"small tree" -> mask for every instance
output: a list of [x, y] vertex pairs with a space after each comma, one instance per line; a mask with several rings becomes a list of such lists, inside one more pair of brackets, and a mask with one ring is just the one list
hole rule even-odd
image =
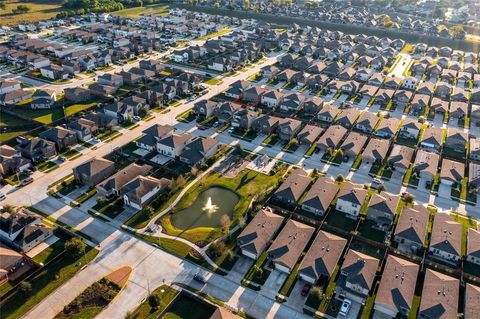
[[160, 297], [158, 295], [154, 294], [153, 294], [148, 297], [148, 302], [151, 308], [155, 309], [156, 311], [160, 305]]
[[344, 177], [340, 174], [338, 175], [337, 176], [335, 180], [337, 183], [342, 183], [344, 181]]
[[385, 186], [382, 184], [377, 187], [377, 191], [380, 193], [385, 190]]
[[79, 256], [85, 250], [86, 246], [86, 244], [83, 239], [76, 237], [74, 237], [65, 243], [64, 248], [71, 256]]
[[210, 244], [208, 248], [208, 254], [213, 257], [218, 257], [222, 255], [226, 248], [226, 246], [224, 242], [220, 240], [219, 240]]
[[414, 200], [414, 196], [411, 194], [407, 193], [406, 195], [405, 193], [404, 199], [405, 203], [410, 204], [412, 204]]
[[31, 293], [32, 289], [31, 283], [27, 281], [22, 281], [20, 285], [18, 289], [19, 289], [19, 291], [22, 295], [27, 296]]
[[132, 312], [128, 311], [127, 314], [126, 314], [124, 319], [133, 319], [135, 318]]
[[317, 300], [320, 300], [322, 296], [322, 290], [317, 286], [313, 286], [315, 287], [312, 287], [310, 291], [310, 295]]
[[152, 218], [155, 212], [153, 208], [151, 206], [147, 206], [146, 208], [145, 206], [145, 212], [149, 219]]
[[230, 217], [227, 215], [225, 214], [221, 216], [220, 223], [221, 226], [223, 231], [226, 231], [231, 222]]
[[195, 177], [197, 176], [199, 171], [197, 167], [193, 166], [191, 169], [191, 175]]

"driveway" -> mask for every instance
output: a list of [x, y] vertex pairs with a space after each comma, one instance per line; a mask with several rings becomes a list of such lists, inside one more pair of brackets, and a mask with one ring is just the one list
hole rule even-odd
[[451, 196], [451, 186], [447, 185], [443, 183], [440, 183], [438, 192], [438, 196], [441, 197], [449, 199]]
[[262, 288], [262, 290], [263, 294], [273, 299], [275, 298], [277, 294], [284, 282], [287, 278], [287, 274], [286, 274], [274, 269], [270, 274], [267, 280], [264, 284]]
[[254, 262], [253, 260], [242, 255], [239, 255], [239, 258], [233, 267], [228, 274], [228, 277], [232, 280], [236, 282], [240, 283], [245, 276], [245, 275], [250, 268]]
[[338, 313], [337, 318], [342, 319], [358, 319], [360, 316], [360, 311], [362, 307], [362, 304], [355, 301], [351, 300], [352, 304], [347, 316], [342, 316], [339, 314]]
[[290, 294], [286, 303], [286, 304], [299, 311], [302, 311], [304, 305], [307, 298], [301, 295], [301, 292], [306, 282], [302, 280], [298, 279], [295, 284]]

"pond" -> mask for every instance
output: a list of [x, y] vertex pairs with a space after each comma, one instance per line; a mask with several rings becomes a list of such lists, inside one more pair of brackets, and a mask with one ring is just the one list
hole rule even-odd
[[[175, 228], [184, 230], [199, 227], [209, 227], [216, 228], [221, 227], [220, 220], [223, 215], [227, 215], [232, 219], [234, 208], [239, 200], [239, 196], [234, 192], [222, 187], [210, 187], [210, 188], [201, 193], [190, 206], [173, 214], [171, 218], [172, 223]], [[206, 207], [210, 199], [211, 203], [210, 207]]]

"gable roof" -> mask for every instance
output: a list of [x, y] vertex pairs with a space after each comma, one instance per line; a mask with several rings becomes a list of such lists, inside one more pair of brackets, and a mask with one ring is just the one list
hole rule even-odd
[[477, 318], [479, 313], [480, 313], [480, 287], [467, 283], [466, 286], [465, 303], [464, 318], [467, 319], [472, 319]]
[[339, 186], [328, 178], [326, 177], [319, 177], [315, 183], [312, 186], [304, 198], [302, 204], [313, 208], [318, 209], [325, 211], [331, 203], [339, 189]]
[[402, 309], [411, 309], [413, 301], [419, 266], [419, 265], [392, 255], [388, 255], [375, 301], [375, 304], [383, 305], [399, 313], [403, 313]]
[[347, 241], [346, 239], [332, 234], [322, 230], [320, 230], [315, 238], [306, 255], [299, 269], [299, 273], [309, 276], [318, 280], [322, 275], [327, 277], [331, 276], [339, 260], [346, 245]]
[[409, 240], [418, 244], [422, 246], [425, 240], [427, 230], [427, 226], [429, 218], [429, 213], [426, 207], [420, 205], [416, 205], [412, 208], [408, 207], [404, 207], [402, 212], [399, 217], [395, 231], [395, 237], [401, 237]]
[[453, 221], [449, 215], [444, 213], [439, 213], [435, 215], [431, 235], [430, 245], [430, 249], [438, 249], [445, 252], [456, 255], [461, 256], [461, 248], [462, 226], [460, 223]]
[[350, 249], [347, 254], [343, 263], [341, 270], [342, 275], [346, 275], [346, 281], [360, 286], [365, 289], [370, 290], [372, 287], [376, 272], [378, 266], [379, 260], [375, 258], [362, 253], [355, 250]]
[[395, 215], [396, 211], [396, 209], [400, 200], [401, 199], [397, 196], [384, 192], [381, 194], [373, 194], [368, 205], [368, 209], [373, 209], [378, 210], [390, 215]]
[[262, 253], [268, 242], [280, 227], [283, 221], [283, 217], [273, 213], [272, 208], [268, 207], [267, 208], [260, 210], [239, 235], [237, 238], [237, 242], [241, 248], [258, 255]]
[[344, 186], [340, 191], [338, 197], [338, 199], [342, 199], [342, 200], [360, 205], [362, 205], [366, 198], [368, 191], [362, 188], [358, 188], [353, 184], [351, 182], [347, 182]]
[[311, 182], [312, 180], [304, 170], [300, 169], [295, 169], [280, 186], [275, 192], [275, 196], [281, 196], [282, 198], [286, 198], [291, 200], [298, 201], [303, 193]]
[[125, 185], [135, 178], [142, 175], [146, 175], [153, 167], [149, 165], [139, 165], [132, 163], [126, 167], [116, 173], [101, 183], [97, 185], [108, 191], [114, 189], [118, 191]]
[[418, 317], [425, 316], [426, 318], [445, 319], [457, 318], [457, 313], [459, 293], [459, 287], [460, 283], [458, 279], [448, 276], [430, 269], [427, 269], [426, 271], [420, 307], [419, 310]]
[[74, 168], [73, 170], [80, 174], [84, 174], [88, 176], [93, 176], [100, 172], [101, 172], [106, 169], [115, 165], [112, 161], [103, 158], [99, 158], [95, 157], [88, 161], [81, 164]]

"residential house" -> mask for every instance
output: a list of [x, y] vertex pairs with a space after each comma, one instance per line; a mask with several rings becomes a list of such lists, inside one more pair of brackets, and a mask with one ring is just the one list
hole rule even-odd
[[335, 208], [339, 211], [345, 213], [349, 217], [353, 218], [357, 218], [360, 212], [360, 210], [367, 196], [367, 190], [356, 187], [353, 183], [347, 182], [340, 191], [338, 195], [336, 204]]
[[369, 141], [362, 154], [362, 162], [367, 164], [371, 164], [375, 163], [380, 164], [385, 160], [390, 145], [390, 141], [383, 139], [371, 138]]
[[338, 264], [347, 243], [346, 239], [322, 230], [320, 230], [315, 238], [306, 254], [305, 258], [302, 262], [298, 272], [299, 278], [313, 285], [318, 282], [322, 283], [326, 283], [334, 273], [334, 270]]
[[393, 137], [396, 133], [398, 129], [399, 123], [400, 125], [400, 120], [392, 117], [393, 118], [385, 118], [380, 122], [375, 131], [375, 136], [389, 139]]
[[417, 140], [420, 132], [421, 127], [419, 123], [417, 121], [410, 119], [405, 119], [403, 122], [402, 126], [400, 129], [399, 136], [403, 138]]
[[310, 184], [312, 180], [304, 170], [300, 169], [295, 169], [280, 186], [275, 192], [273, 196], [276, 202], [278, 202], [288, 206], [297, 206], [298, 202], [302, 195]]
[[[0, 280], [4, 283], [9, 280], [9, 275], [14, 274], [18, 270], [22, 268], [22, 266], [26, 264], [26, 260], [23, 255], [19, 253], [14, 250], [0, 244]], [[12, 277], [14, 278], [17, 276], [13, 275]]]
[[1, 78], [3, 79], [0, 79], [0, 95], [4, 94], [21, 89], [21, 83], [17, 81], [13, 80], [5, 79]]
[[258, 113], [252, 110], [244, 109], [243, 108], [239, 110], [233, 115], [232, 123], [231, 125], [235, 128], [239, 128], [245, 130], [250, 130], [252, 127], [258, 116]]
[[270, 207], [266, 207], [258, 212], [250, 222], [237, 237], [237, 243], [240, 248], [242, 255], [252, 259], [256, 260], [265, 249], [270, 241], [280, 228], [281, 225], [284, 219], [283, 217], [274, 213]]
[[34, 163], [42, 162], [43, 161], [55, 157], [57, 153], [56, 150], [55, 143], [40, 137], [36, 137], [24, 141], [19, 144], [16, 149], [20, 152], [22, 156], [30, 160]]
[[410, 313], [412, 309], [416, 283], [419, 270], [419, 265], [393, 255], [388, 255], [375, 300], [374, 309], [374, 317], [383, 318], [398, 318], [398, 316], [403, 316], [407, 317]]
[[345, 110], [337, 116], [334, 123], [342, 126], [348, 129], [352, 127], [357, 119], [361, 114], [361, 113], [358, 109], [354, 108], [350, 108]]
[[284, 98], [284, 94], [277, 90], [270, 90], [261, 96], [261, 104], [265, 106], [272, 109], [277, 108]]
[[321, 216], [323, 216], [335, 197], [339, 189], [339, 186], [327, 177], [319, 177], [315, 183], [312, 186], [304, 198], [301, 204], [302, 209], [311, 213]]
[[368, 134], [372, 133], [378, 121], [378, 117], [373, 113], [369, 112], [365, 112], [357, 121], [355, 128], [360, 131]]
[[77, 166], [73, 169], [73, 173], [77, 184], [82, 185], [86, 185], [90, 187], [94, 187], [102, 181], [114, 174], [116, 170], [115, 167], [115, 163], [107, 159], [94, 157], [86, 162]]
[[426, 269], [420, 305], [417, 318], [426, 318], [445, 319], [456, 318], [458, 311], [459, 291], [460, 283], [458, 279], [449, 276], [429, 269]]
[[422, 205], [416, 205], [411, 208], [409, 207], [404, 207], [398, 221], [395, 229], [394, 240], [399, 250], [407, 253], [416, 254], [424, 245], [427, 232], [427, 226], [430, 214], [426, 207]]
[[214, 139], [210, 137], [198, 137], [186, 144], [179, 156], [179, 160], [191, 166], [201, 165], [218, 151], [219, 147], [218, 142]]
[[468, 229], [467, 238], [466, 258], [466, 262], [467, 261], [473, 264], [480, 265], [480, 231], [475, 229], [470, 228]]
[[337, 279], [336, 293], [338, 297], [343, 297], [354, 301], [363, 304], [369, 295], [370, 291], [373, 287], [374, 282], [379, 261], [378, 259], [357, 251], [350, 249], [347, 254], [340, 270], [340, 274], [338, 280]]
[[423, 132], [423, 134], [420, 143], [420, 147], [426, 150], [431, 151], [436, 153], [440, 153], [441, 148], [443, 140], [443, 131], [441, 128], [427, 127]]
[[89, 89], [81, 87], [77, 87], [73, 88], [65, 88], [64, 91], [64, 95], [66, 100], [71, 101], [77, 103], [89, 101], [92, 97], [91, 92]]
[[122, 76], [117, 74], [112, 74], [106, 73], [102, 75], [100, 75], [99, 74], [98, 79], [97, 81], [99, 84], [106, 85], [114, 87], [119, 87], [123, 86], [124, 82], [123, 83], [123, 78]]
[[273, 262], [275, 270], [288, 274], [292, 271], [294, 267], [306, 246], [315, 231], [315, 228], [293, 220], [294, 219], [289, 219], [286, 224], [275, 239], [268, 250], [269, 259]]
[[194, 113], [196, 114], [198, 119], [201, 120], [208, 118], [213, 114], [218, 104], [218, 103], [208, 99], [204, 99], [200, 101], [195, 103], [193, 109]]
[[464, 286], [466, 286], [465, 295], [465, 301], [464, 303], [465, 307], [463, 313], [463, 318], [468, 319], [473, 319], [477, 317], [480, 312], [480, 303], [477, 301], [480, 300], [480, 287], [474, 285], [469, 283], [468, 283]]
[[346, 137], [343, 142], [340, 148], [344, 153], [344, 157], [345, 157], [349, 160], [355, 160], [360, 153], [368, 139], [368, 136], [361, 134], [357, 132], [350, 132]]
[[323, 128], [314, 125], [308, 124], [300, 131], [301, 132], [297, 135], [297, 139], [300, 144], [303, 145], [310, 147], [314, 144], [317, 139], [321, 134], [323, 132]]
[[319, 97], [313, 96], [315, 97], [307, 98], [305, 101], [303, 105], [304, 111], [306, 115], [316, 115], [324, 105], [324, 100]]
[[149, 173], [153, 166], [147, 165], [139, 165], [132, 163], [118, 172], [106, 179], [102, 182], [96, 185], [98, 197], [103, 199], [110, 200], [115, 197], [121, 195], [121, 189], [127, 184], [131, 181], [140, 176], [145, 176]]
[[300, 131], [303, 122], [295, 119], [287, 118], [285, 118], [280, 121], [278, 125], [277, 130], [279, 137], [282, 141], [289, 141], [294, 138], [296, 134]]
[[45, 131], [39, 134], [40, 137], [50, 141], [54, 142], [57, 148], [57, 151], [61, 152], [78, 143], [77, 134], [73, 131], [60, 126], [56, 126]]
[[432, 181], [437, 172], [439, 160], [440, 158], [438, 154], [430, 152], [421, 149], [417, 151], [417, 152], [413, 168], [414, 172], [418, 174], [419, 177], [424, 179], [428, 181]]
[[415, 151], [413, 148], [398, 144], [394, 144], [390, 155], [388, 159], [389, 166], [395, 169], [399, 173], [403, 174], [407, 171], [410, 166]]
[[155, 196], [161, 192], [165, 192], [169, 189], [170, 181], [165, 178], [159, 179], [149, 176], [140, 176], [142, 175], [136, 177], [132, 180], [128, 182], [121, 188], [120, 192], [122, 195], [124, 204], [135, 209], [140, 210], [153, 200]]
[[460, 223], [453, 221], [449, 214], [436, 214], [433, 223], [430, 242], [429, 255], [436, 258], [440, 259], [445, 262], [456, 264], [462, 256], [461, 250], [462, 234], [462, 226]]
[[30, 90], [18, 89], [20, 90], [11, 91], [0, 95], [0, 105], [5, 105], [5, 106], [9, 105], [12, 106], [17, 104], [18, 103], [29, 99], [32, 98], [32, 94]]
[[98, 127], [96, 123], [92, 121], [85, 118], [79, 118], [79, 119], [69, 123], [66, 126], [66, 128], [76, 133], [77, 139], [79, 141], [86, 141], [90, 140], [93, 136], [95, 134], [98, 132]]
[[161, 139], [157, 142], [157, 151], [159, 154], [167, 156], [171, 158], [174, 158], [180, 155], [185, 147], [192, 139], [192, 135], [189, 133], [185, 133], [179, 134], [173, 133]]
[[52, 107], [55, 103], [56, 99], [56, 95], [55, 91], [46, 89], [37, 89], [32, 95], [32, 100], [29, 106], [33, 109], [48, 109]]
[[339, 125], [332, 125], [326, 129], [324, 133], [319, 139], [317, 142], [317, 147], [321, 150], [325, 150], [329, 149], [334, 150], [338, 148], [343, 138], [347, 133], [349, 131], [343, 127]]
[[463, 132], [463, 130], [454, 128], [448, 128], [445, 143], [445, 148], [462, 154], [465, 154], [466, 146], [468, 138], [468, 134]]
[[449, 186], [456, 185], [460, 186], [465, 174], [465, 164], [460, 162], [454, 161], [444, 158], [442, 162], [440, 174], [440, 181], [441, 183]]
[[368, 205], [367, 211], [367, 215], [366, 219], [374, 222], [377, 228], [386, 231], [390, 228], [393, 222], [400, 199], [398, 196], [394, 195], [384, 192], [380, 194], [376, 194], [372, 195]]
[[339, 109], [335, 107], [331, 104], [327, 104], [317, 113], [317, 118], [321, 121], [329, 123], [332, 123], [340, 112], [341, 112], [340, 109]]
[[254, 125], [254, 127], [256, 131], [262, 134], [270, 135], [272, 133], [276, 130], [278, 126], [282, 119], [278, 117], [267, 115], [261, 115], [255, 120]]

